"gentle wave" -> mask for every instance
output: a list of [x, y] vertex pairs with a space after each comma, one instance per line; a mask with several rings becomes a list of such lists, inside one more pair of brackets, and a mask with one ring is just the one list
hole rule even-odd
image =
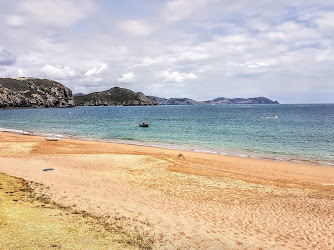
[[53, 133], [45, 133], [33, 131], [29, 130], [29, 131], [19, 129], [5, 128], [0, 128], [0, 132], [6, 132], [20, 134], [25, 135], [47, 137], [55, 137], [67, 139], [74, 139], [88, 141], [96, 141], [110, 143], [114, 143], [130, 145], [143, 146], [160, 148], [185, 151], [202, 153], [211, 154], [215, 154], [229, 156], [256, 159], [287, 162], [306, 164], [313, 165], [319, 165], [331, 167], [334, 167], [334, 162], [330, 162], [321, 160], [302, 159], [298, 158], [292, 158], [285, 156], [268, 157], [268, 154], [248, 154], [244, 152], [234, 152], [219, 151], [211, 149], [205, 148], [192, 147], [188, 145], [175, 144], [155, 143], [136, 141], [132, 138], [116, 139], [111, 139], [95, 138], [79, 136], [65, 134]]
[[[102, 141], [167, 148], [179, 150], [245, 157], [323, 165], [334, 166], [334, 153], [332, 149], [334, 145], [334, 105], [213, 105], [201, 105], [199, 106], [168, 106], [146, 107], [92, 107], [64, 109], [42, 109], [4, 110], [0, 111], [0, 126], [2, 130], [24, 134]], [[151, 125], [148, 129], [139, 128], [138, 124], [145, 121]], [[279, 119], [265, 119], [276, 117]]]

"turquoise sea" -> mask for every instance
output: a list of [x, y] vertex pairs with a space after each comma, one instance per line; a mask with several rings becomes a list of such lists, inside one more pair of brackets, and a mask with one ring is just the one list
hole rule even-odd
[[[19, 132], [27, 131], [37, 135], [58, 135], [77, 138], [127, 143], [188, 150], [268, 159], [292, 161], [334, 166], [334, 104], [307, 104], [301, 105], [282, 104], [278, 105], [205, 105], [181, 106], [93, 107], [58, 108], [50, 109], [24, 109], [0, 110], [0, 129]], [[142, 128], [137, 125], [142, 122], [147, 122], [151, 125], [147, 128]]]

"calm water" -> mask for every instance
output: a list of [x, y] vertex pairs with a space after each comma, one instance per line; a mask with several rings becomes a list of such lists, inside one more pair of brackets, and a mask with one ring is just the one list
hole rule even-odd
[[[135, 107], [83, 107], [56, 109], [32, 109], [0, 110], [0, 128], [12, 129], [29, 131], [38, 134], [57, 134], [82, 138], [112, 141], [123, 141], [129, 143], [159, 146], [181, 149], [254, 157], [283, 160], [303, 161], [334, 166], [334, 104], [304, 105], [279, 105], [211, 105], [189, 106], [157, 106]], [[142, 122], [150, 122], [150, 128], [142, 128], [137, 125]], [[275, 115], [279, 118], [271, 118]]]

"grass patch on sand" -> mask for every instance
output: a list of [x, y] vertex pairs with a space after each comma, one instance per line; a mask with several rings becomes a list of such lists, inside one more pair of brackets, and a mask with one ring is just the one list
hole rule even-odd
[[77, 211], [68, 207], [63, 207], [54, 203], [47, 197], [34, 194], [28, 185], [26, 181], [0, 173], [0, 249], [62, 248], [67, 249], [150, 249], [153, 245], [153, 240], [136, 233], [132, 234], [125, 231], [120, 224], [106, 222], [105, 218], [92, 215], [83, 211]]

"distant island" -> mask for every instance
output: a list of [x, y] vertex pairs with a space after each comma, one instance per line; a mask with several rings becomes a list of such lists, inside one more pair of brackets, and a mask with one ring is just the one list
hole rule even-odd
[[161, 105], [189, 105], [208, 104], [212, 104], [210, 105], [219, 104], [280, 104], [276, 101], [273, 101], [265, 97], [258, 97], [243, 99], [245, 98], [234, 98], [232, 99], [223, 97], [219, 97], [212, 100], [204, 101], [197, 101], [192, 99], [186, 98], [169, 98], [169, 99], [150, 96], [151, 98], [155, 98], [159, 103]]
[[167, 99], [154, 96], [147, 96], [140, 92], [135, 92], [126, 88], [114, 87], [108, 90], [86, 94], [78, 93], [73, 95], [71, 89], [58, 82], [47, 79], [41, 79], [30, 77], [21, 77], [17, 78], [0, 78], [0, 108], [39, 108], [62, 107], [87, 106], [135, 106], [158, 105], [185, 105], [214, 104], [280, 104], [276, 101], [273, 101], [265, 97], [243, 98], [229, 98], [219, 97], [212, 100], [204, 101], [198, 101], [187, 98], [171, 98]]

